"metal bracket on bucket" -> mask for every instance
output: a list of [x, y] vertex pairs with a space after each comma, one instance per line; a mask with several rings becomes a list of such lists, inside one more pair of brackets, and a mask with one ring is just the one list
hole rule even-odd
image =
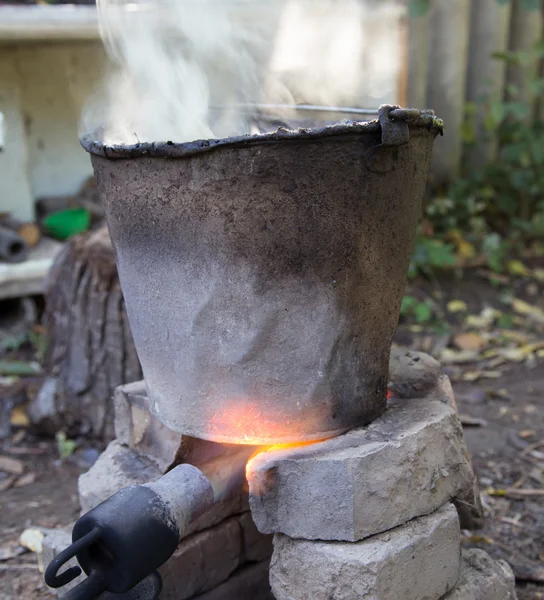
[[396, 160], [391, 150], [410, 143], [410, 133], [409, 124], [415, 120], [420, 119], [422, 114], [418, 109], [405, 109], [397, 106], [383, 105], [379, 108], [378, 115], [378, 120], [381, 130], [381, 144], [372, 148], [369, 154], [367, 164], [367, 169], [372, 172], [377, 173], [388, 173], [393, 169]]
[[443, 124], [439, 119], [436, 119], [434, 111], [430, 110], [421, 111], [413, 108], [401, 108], [397, 106], [383, 105], [378, 109], [378, 119], [381, 129], [381, 146], [398, 146], [406, 144], [410, 141], [409, 125], [424, 122], [430, 123], [434, 120], [436, 126], [440, 128], [440, 134], [443, 134], [442, 130]]
[[[382, 146], [399, 146], [408, 143], [410, 139], [409, 125], [407, 119], [410, 110], [388, 105], [384, 105], [379, 108], [378, 118], [381, 129], [381, 136]], [[419, 114], [418, 110], [413, 111], [417, 117]]]

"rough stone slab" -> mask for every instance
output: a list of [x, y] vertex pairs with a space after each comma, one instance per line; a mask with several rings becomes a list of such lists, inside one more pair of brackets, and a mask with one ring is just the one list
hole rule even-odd
[[424, 397], [436, 387], [440, 378], [443, 374], [442, 365], [435, 359], [427, 354], [410, 350], [405, 348], [393, 347], [390, 354], [388, 390], [392, 396], [405, 399]]
[[457, 585], [443, 600], [516, 600], [515, 581], [514, 572], [505, 560], [494, 561], [484, 550], [472, 549], [470, 550], [463, 550], [460, 575]]
[[279, 534], [274, 537], [274, 550], [270, 570], [270, 581], [275, 600], [438, 600], [455, 586], [459, 575], [460, 551], [460, 532], [458, 518], [455, 508], [449, 504], [430, 515], [418, 518], [392, 530], [356, 543], [314, 541], [295, 539]]
[[385, 531], [419, 516], [431, 513], [473, 483], [474, 477], [468, 458], [461, 425], [455, 410], [442, 401], [412, 400], [388, 408], [385, 414], [366, 428], [361, 428], [322, 443], [298, 448], [260, 453], [248, 465], [251, 510], [258, 529], [264, 533], [279, 532], [294, 538], [357, 541], [374, 534]]
[[127, 446], [146, 458], [154, 461], [162, 472], [166, 471], [174, 462], [182, 440], [181, 434], [173, 431], [162, 423], [152, 415], [149, 409], [149, 403], [144, 381], [140, 381], [117, 387], [114, 393], [114, 399], [115, 417], [114, 422], [117, 441]]
[[214, 589], [206, 593], [194, 597], [194, 600], [275, 600], [270, 590], [269, 577], [269, 559], [261, 562], [242, 567], [234, 573], [226, 582]]
[[[422, 390], [427, 390], [427, 399], [439, 401], [449, 405], [459, 414], [451, 382], [447, 375], [443, 374], [439, 363], [427, 354], [418, 352], [397, 350], [391, 352], [389, 389], [393, 397], [389, 401], [390, 406], [405, 402], [409, 398], [421, 397]], [[466, 480], [466, 486], [456, 496], [454, 503], [458, 511], [462, 528], [472, 530], [482, 528], [484, 521], [484, 517], [478, 481], [472, 466], [472, 460], [465, 443], [467, 462], [473, 472], [472, 481]], [[434, 375], [429, 378], [425, 373], [427, 369]]]
[[155, 464], [114, 440], [108, 446], [88, 472], [81, 475], [78, 481], [78, 487], [79, 497], [82, 514], [87, 512], [124, 487], [131, 485], [148, 483], [159, 478], [162, 474]]

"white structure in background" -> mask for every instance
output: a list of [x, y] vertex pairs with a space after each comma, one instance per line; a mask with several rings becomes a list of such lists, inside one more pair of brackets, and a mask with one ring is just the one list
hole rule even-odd
[[[89, 158], [78, 143], [79, 122], [82, 109], [89, 96], [102, 80], [107, 59], [100, 38], [96, 10], [93, 6], [65, 5], [61, 6], [40, 5], [36, 6], [0, 6], [0, 111], [4, 114], [5, 126], [4, 150], [0, 154], [0, 212], [10, 212], [21, 221], [34, 218], [34, 203], [38, 197], [74, 195], [92, 172]], [[403, 13], [397, 9], [398, 0], [377, 3], [373, 0], [349, 0], [369, 9], [361, 12], [362, 18], [354, 27], [349, 51], [360, 53], [360, 59], [356, 61], [369, 77], [371, 71], [376, 76], [365, 79], [373, 90], [360, 88], [361, 76], [355, 78], [360, 85], [348, 91], [360, 99], [356, 104], [364, 108], [376, 108], [381, 102], [404, 103], [404, 84], [398, 72], [403, 53], [400, 32]], [[297, 4], [308, 11], [308, 0], [288, 0], [290, 14], [297, 14]], [[276, 66], [280, 71], [289, 67], [285, 54], [275, 56]], [[376, 49], [388, 68], [372, 62]], [[319, 21], [320, 11], [316, 10], [312, 18]], [[389, 12], [384, 5], [395, 7]], [[385, 72], [387, 81], [382, 81]]]
[[1, 111], [0, 114], [0, 152], [3, 150], [5, 141], [4, 124], [4, 115]]
[[101, 78], [105, 59], [99, 35], [95, 8], [86, 6], [40, 6], [0, 6], [0, 111], [4, 116], [4, 125], [1, 132], [3, 150], [0, 154], [0, 212], [11, 212], [17, 219], [28, 220], [34, 218], [34, 204], [37, 197], [75, 194], [92, 171], [88, 157], [78, 143], [78, 124], [82, 105], [90, 92]]

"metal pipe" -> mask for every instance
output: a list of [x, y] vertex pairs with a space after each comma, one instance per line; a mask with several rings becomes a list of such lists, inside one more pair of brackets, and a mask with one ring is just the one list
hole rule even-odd
[[75, 567], [61, 574], [57, 573], [74, 555], [88, 577], [71, 590], [62, 600], [92, 600], [103, 592], [118, 594], [126, 593], [152, 574], [171, 557], [191, 523], [211, 507], [214, 501], [214, 492], [209, 480], [195, 467], [185, 464], [176, 467], [153, 483], [124, 488], [81, 517], [74, 526], [72, 534], [73, 544], [58, 555], [45, 570], [45, 581], [50, 587], [59, 588], [74, 580], [82, 571]]
[[8, 228], [0, 226], [0, 260], [11, 263], [16, 263], [23, 262], [28, 257], [28, 246], [24, 240], [24, 239]]
[[325, 106], [306, 104], [260, 104], [243, 103], [239, 104], [219, 105], [211, 105], [209, 109], [225, 109], [232, 108], [254, 110], [294, 110], [301, 111], [324, 112], [328, 112], [352, 114], [360, 114], [374, 116], [378, 116], [378, 110], [372, 109], [367, 109], [351, 107]]

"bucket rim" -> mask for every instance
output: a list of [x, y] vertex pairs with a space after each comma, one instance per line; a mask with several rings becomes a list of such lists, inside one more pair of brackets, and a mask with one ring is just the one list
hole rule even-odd
[[[356, 121], [350, 120], [316, 127], [291, 129], [280, 127], [271, 132], [183, 142], [164, 141], [129, 144], [107, 144], [96, 139], [103, 136], [98, 132], [85, 134], [79, 139], [84, 149], [92, 155], [114, 160], [143, 157], [170, 158], [183, 158], [225, 147], [245, 147], [292, 141], [309, 141], [322, 138], [380, 133], [382, 126], [379, 118], [368, 121]], [[395, 106], [381, 106], [379, 112], [386, 108], [389, 119], [394, 122], [405, 122], [413, 135], [419, 131], [429, 133], [435, 137], [443, 134], [443, 121], [435, 116], [434, 110], [405, 109]]]

